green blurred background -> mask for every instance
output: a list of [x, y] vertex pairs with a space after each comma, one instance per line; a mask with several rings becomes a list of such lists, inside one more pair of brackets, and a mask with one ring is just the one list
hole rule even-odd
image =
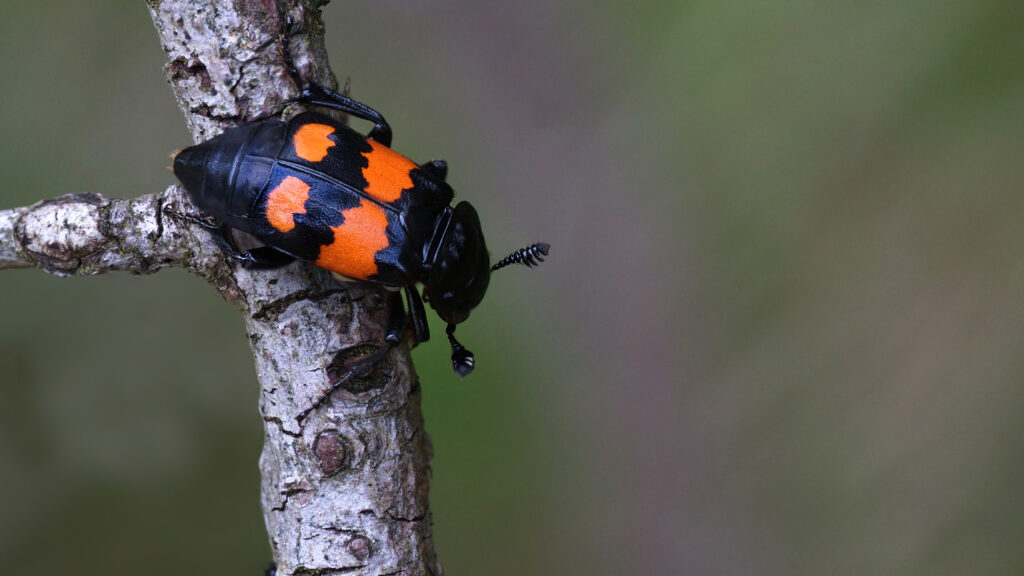
[[[495, 255], [543, 238], [555, 246], [544, 268], [504, 272], [459, 337], [477, 353], [479, 369], [465, 381], [449, 373], [445, 343], [436, 339], [415, 352], [436, 457], [431, 497], [438, 552], [448, 574], [1020, 574], [1024, 569], [1024, 506], [1016, 498], [1024, 480], [1024, 257], [1024, 161], [1024, 9], [1018, 1], [915, 1], [467, 2], [336, 2], [325, 9], [329, 53], [338, 78], [351, 77], [353, 94], [383, 111], [396, 130], [396, 147], [414, 159], [447, 158], [456, 192], [478, 207]], [[258, 503], [261, 433], [255, 377], [240, 316], [202, 281], [176, 269], [154, 275], [59, 279], [31, 270], [0, 272], [0, 551], [4, 574], [258, 574], [269, 553]], [[0, 20], [0, 209], [74, 191], [127, 197], [156, 192], [173, 182], [167, 153], [190, 143], [161, 69], [165, 60], [143, 2], [6, 2]]]

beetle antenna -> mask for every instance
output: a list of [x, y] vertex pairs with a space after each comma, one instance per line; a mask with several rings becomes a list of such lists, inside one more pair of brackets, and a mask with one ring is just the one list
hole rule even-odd
[[473, 371], [475, 363], [474, 355], [457, 341], [454, 335], [456, 324], [448, 323], [446, 331], [452, 350], [452, 355], [451, 357], [453, 369], [457, 374], [464, 377]]
[[548, 255], [550, 247], [548, 243], [540, 242], [513, 252], [492, 266], [490, 270], [495, 271], [509, 265], [517, 263], [521, 263], [529, 267], [533, 267], [544, 261], [543, 257]]

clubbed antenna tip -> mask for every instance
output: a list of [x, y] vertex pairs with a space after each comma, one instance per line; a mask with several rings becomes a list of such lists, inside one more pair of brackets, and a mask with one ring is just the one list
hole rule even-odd
[[520, 263], [530, 267], [535, 266], [544, 261], [543, 257], [548, 255], [550, 247], [549, 243], [540, 242], [516, 251], [502, 259], [491, 267], [492, 272], [511, 264]]

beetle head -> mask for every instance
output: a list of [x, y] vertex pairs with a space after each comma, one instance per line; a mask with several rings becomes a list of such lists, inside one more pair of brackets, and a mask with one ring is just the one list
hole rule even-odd
[[430, 305], [445, 322], [453, 325], [463, 322], [484, 297], [490, 278], [489, 258], [477, 213], [468, 202], [462, 201], [454, 208], [446, 231], [441, 240], [424, 286], [424, 296]]
[[537, 243], [517, 251], [491, 266], [477, 213], [468, 202], [460, 202], [453, 210], [442, 237], [424, 285], [424, 298], [448, 325], [446, 331], [452, 350], [452, 364], [455, 371], [462, 376], [469, 374], [474, 368], [474, 355], [457, 341], [454, 335], [456, 325], [466, 320], [471, 312], [482, 300], [488, 286], [491, 272], [512, 264], [519, 263], [531, 267], [544, 260], [550, 248], [547, 243]]

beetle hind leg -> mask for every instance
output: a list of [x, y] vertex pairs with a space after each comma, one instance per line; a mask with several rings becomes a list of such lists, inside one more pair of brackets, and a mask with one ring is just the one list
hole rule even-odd
[[391, 144], [393, 135], [391, 127], [380, 113], [366, 105], [331, 90], [311, 80], [306, 80], [307, 86], [302, 88], [298, 100], [308, 104], [325, 107], [341, 111], [361, 119], [373, 122], [374, 126], [366, 136], [389, 148]]
[[391, 147], [392, 137], [392, 129], [382, 115], [371, 107], [350, 98], [346, 95], [340, 94], [302, 76], [294, 62], [291, 52], [290, 41], [290, 35], [293, 23], [289, 15], [285, 20], [284, 27], [279, 36], [284, 61], [288, 72], [300, 92], [298, 101], [313, 105], [326, 107], [350, 114], [358, 118], [372, 122], [374, 126], [367, 136], [387, 147]]

